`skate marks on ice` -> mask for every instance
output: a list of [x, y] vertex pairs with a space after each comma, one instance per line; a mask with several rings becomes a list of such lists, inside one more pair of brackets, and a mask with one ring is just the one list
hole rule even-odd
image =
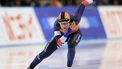
[[[73, 66], [72, 65], [72, 69], [122, 69], [122, 40], [109, 40], [111, 41], [101, 42], [81, 43], [77, 46], [76, 50], [76, 54]], [[0, 48], [0, 55], [1, 53], [0, 62], [0, 69], [26, 69], [29, 64], [37, 54], [43, 50], [44, 46], [36, 45], [38, 46], [28, 46], [10, 47]], [[65, 46], [59, 49], [55, 52], [48, 58], [47, 58], [34, 69], [64, 69], [66, 68], [67, 54], [67, 49], [66, 44]]]
[[101, 64], [100, 69], [122, 69], [122, 40], [115, 40], [113, 41], [108, 41], [107, 44], [106, 51], [105, 49], [103, 59]]

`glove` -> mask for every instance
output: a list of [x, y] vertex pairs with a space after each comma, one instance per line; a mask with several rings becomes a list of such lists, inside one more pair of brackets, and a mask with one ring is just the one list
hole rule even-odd
[[91, 4], [95, 4], [96, 0], [85, 0], [81, 2], [83, 3], [82, 4], [86, 6]]
[[62, 42], [59, 38], [57, 42], [59, 49], [61, 47], [63, 43]]
[[94, 1], [95, 0], [85, 0], [90, 4], [92, 4]]
[[64, 44], [67, 38], [63, 36], [57, 40], [58, 47], [59, 47], [63, 46], [61, 45]]

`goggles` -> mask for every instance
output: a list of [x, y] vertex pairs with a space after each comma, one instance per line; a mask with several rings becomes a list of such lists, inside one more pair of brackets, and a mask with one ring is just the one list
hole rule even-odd
[[71, 22], [70, 21], [70, 19], [61, 19], [57, 21], [59, 22], [57, 23], [64, 24]]

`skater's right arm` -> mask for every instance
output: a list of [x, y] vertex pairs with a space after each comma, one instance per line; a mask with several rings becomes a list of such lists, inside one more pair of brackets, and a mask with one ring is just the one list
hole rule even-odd
[[61, 29], [60, 25], [57, 20], [56, 20], [54, 24], [54, 36], [57, 42], [57, 46], [59, 47], [63, 44], [61, 40], [59, 40], [59, 36], [61, 36], [60, 27]]
[[60, 26], [57, 20], [56, 20], [54, 24], [54, 36], [56, 36], [61, 35], [60, 28]]

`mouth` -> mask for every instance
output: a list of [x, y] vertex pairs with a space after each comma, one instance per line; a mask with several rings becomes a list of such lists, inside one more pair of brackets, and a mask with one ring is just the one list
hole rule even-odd
[[65, 30], [69, 28], [65, 27], [64, 27]]
[[65, 27], [64, 29], [66, 29]]

